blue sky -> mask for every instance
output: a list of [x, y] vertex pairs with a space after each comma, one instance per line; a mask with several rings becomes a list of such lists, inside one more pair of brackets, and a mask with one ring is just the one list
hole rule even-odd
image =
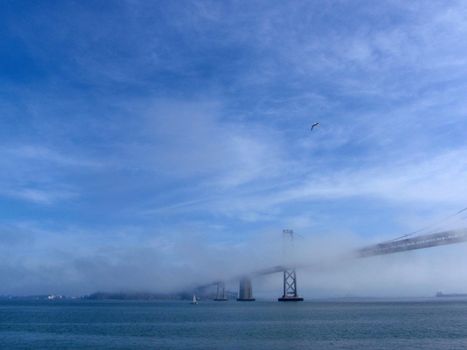
[[[282, 228], [291, 228], [310, 241], [328, 239], [324, 244], [331, 247], [337, 238], [363, 243], [397, 236], [432, 223], [467, 206], [467, 40], [467, 9], [464, 2], [280, 1], [40, 1], [3, 1], [0, 8], [0, 250], [1, 293], [76, 293], [129, 288], [152, 290], [163, 289], [158, 282], [176, 274], [174, 287], [210, 276], [248, 267], [231, 262], [252, 259], [257, 266], [272, 261]], [[310, 125], [318, 120], [321, 126], [310, 133]], [[352, 287], [342, 286], [342, 291], [353, 292]]]

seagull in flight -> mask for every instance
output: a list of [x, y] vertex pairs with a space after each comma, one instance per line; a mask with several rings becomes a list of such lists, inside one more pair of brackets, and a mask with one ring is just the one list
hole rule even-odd
[[318, 122], [317, 122], [311, 125], [311, 131], [316, 127], [317, 127], [321, 124]]

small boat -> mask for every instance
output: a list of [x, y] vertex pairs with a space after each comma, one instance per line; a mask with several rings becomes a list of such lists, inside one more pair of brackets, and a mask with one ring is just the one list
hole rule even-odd
[[198, 301], [195, 295], [193, 295], [193, 298], [191, 304], [198, 304]]

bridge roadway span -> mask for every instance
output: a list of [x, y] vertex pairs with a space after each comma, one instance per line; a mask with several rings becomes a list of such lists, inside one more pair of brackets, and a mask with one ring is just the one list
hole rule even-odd
[[368, 246], [357, 250], [356, 252], [356, 257], [367, 257], [381, 255], [391, 254], [405, 251], [428, 248], [443, 245], [454, 244], [467, 241], [467, 229], [455, 230], [445, 231], [408, 238], [390, 241]]

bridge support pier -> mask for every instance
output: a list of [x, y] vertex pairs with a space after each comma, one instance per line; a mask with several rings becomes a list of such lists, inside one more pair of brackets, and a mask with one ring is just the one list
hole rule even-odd
[[295, 269], [286, 269], [283, 273], [283, 293], [282, 297], [278, 298], [278, 301], [284, 302], [287, 301], [303, 301], [304, 299], [303, 298], [298, 296], [297, 292], [296, 273]]
[[[278, 298], [278, 301], [303, 301], [303, 298], [298, 296], [297, 291], [297, 281], [295, 268], [289, 268], [285, 267], [283, 273], [283, 293], [282, 297]], [[290, 250], [293, 248], [294, 233], [293, 230], [289, 229], [283, 229], [284, 258], [290, 258], [287, 253], [294, 253]], [[289, 265], [287, 262], [285, 266]]]
[[225, 294], [225, 283], [221, 281], [219, 282], [217, 282], [217, 288], [216, 299], [215, 297], [214, 301], [226, 301], [228, 300]]
[[255, 301], [255, 299], [253, 296], [251, 279], [247, 277], [243, 277], [240, 281], [239, 290], [239, 295], [237, 299], [237, 301]]

